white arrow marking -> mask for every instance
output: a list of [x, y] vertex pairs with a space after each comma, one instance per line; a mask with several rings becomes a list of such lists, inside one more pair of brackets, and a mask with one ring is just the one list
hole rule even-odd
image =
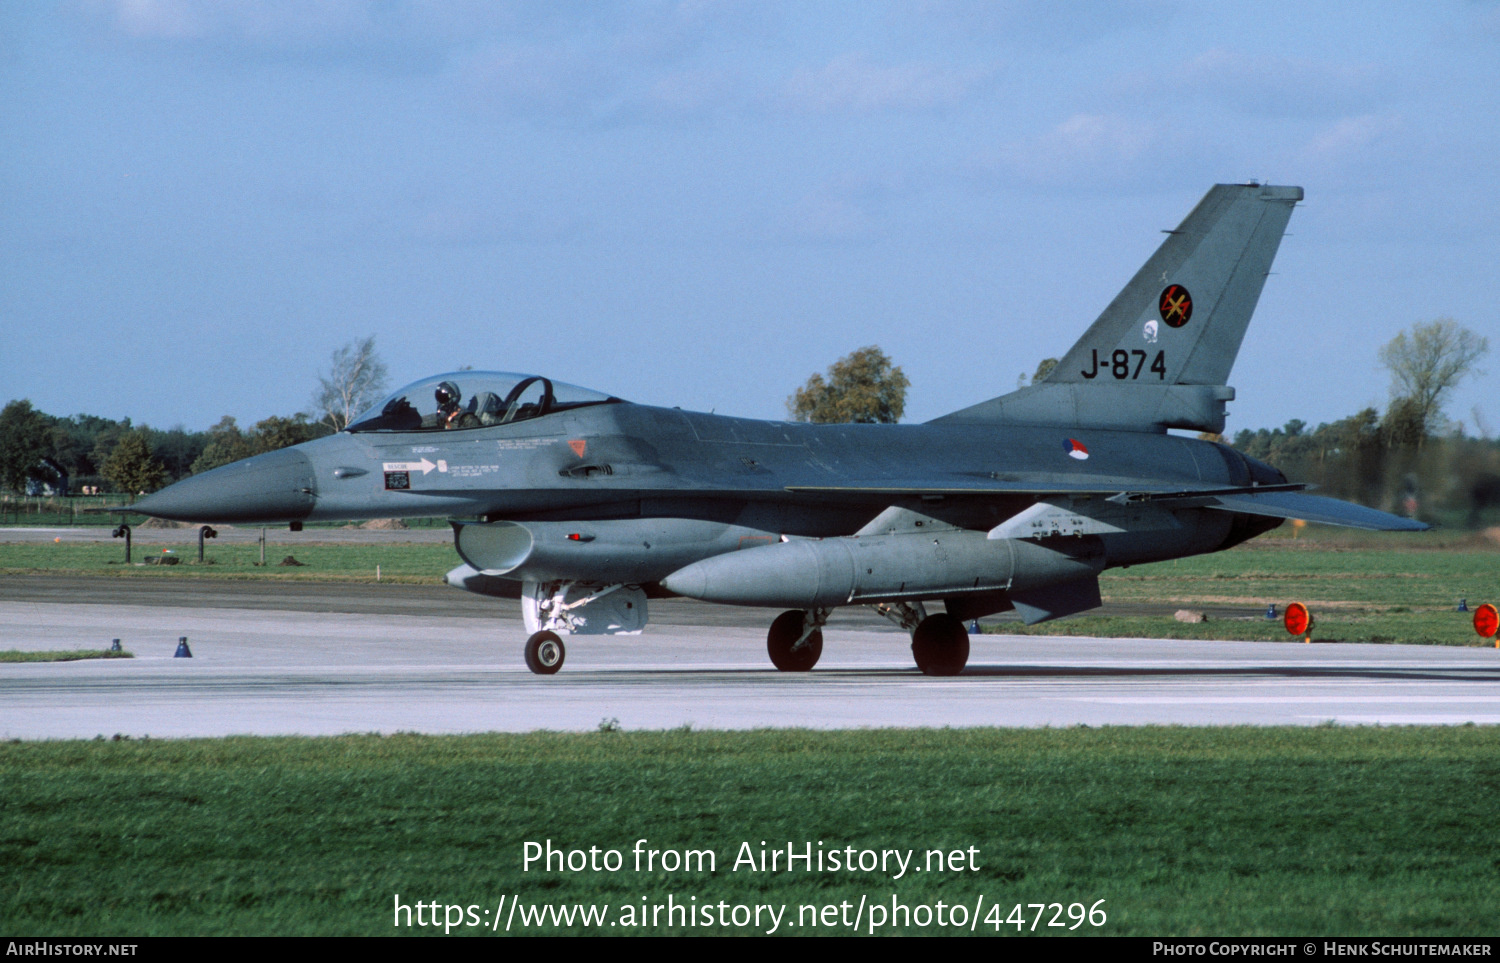
[[399, 462], [383, 463], [383, 471], [421, 471], [423, 476], [439, 466], [424, 457], [420, 462]]

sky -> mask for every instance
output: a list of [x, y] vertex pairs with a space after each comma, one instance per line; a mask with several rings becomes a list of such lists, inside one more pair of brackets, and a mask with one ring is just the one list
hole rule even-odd
[[458, 367], [536, 373], [644, 403], [778, 420], [805, 379], [858, 347], [878, 344], [911, 379], [905, 421], [924, 421], [1014, 389], [1042, 358], [1063, 354], [1212, 183], [1258, 181], [1305, 187], [1235, 367], [1228, 430], [1333, 421], [1390, 398], [1377, 350], [1411, 324], [1448, 316], [1491, 341], [1485, 370], [1454, 393], [1445, 411], [1472, 433], [1500, 432], [1500, 3], [1471, 0], [1371, 3], [991, 0], [594, 2], [477, 0], [0, 0], [0, 401], [23, 397], [51, 415], [87, 413], [188, 430], [306, 411], [336, 349], [373, 334], [392, 387]]

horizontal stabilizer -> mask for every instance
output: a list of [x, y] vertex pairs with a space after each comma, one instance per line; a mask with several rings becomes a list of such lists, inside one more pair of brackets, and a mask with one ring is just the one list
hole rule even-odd
[[1308, 521], [1317, 523], [1382, 531], [1422, 531], [1431, 528], [1427, 524], [1343, 501], [1299, 492], [1270, 491], [1252, 494], [1217, 495], [1206, 507], [1239, 513]]

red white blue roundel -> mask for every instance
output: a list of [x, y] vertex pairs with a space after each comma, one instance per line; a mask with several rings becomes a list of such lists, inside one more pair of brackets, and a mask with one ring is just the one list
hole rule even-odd
[[1070, 438], [1065, 441], [1065, 451], [1071, 457], [1078, 460], [1086, 460], [1089, 456], [1088, 450], [1082, 443], [1075, 439]]

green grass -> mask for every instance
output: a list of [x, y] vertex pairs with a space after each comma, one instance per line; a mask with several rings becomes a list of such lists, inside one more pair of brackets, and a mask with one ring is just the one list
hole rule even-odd
[[[204, 564], [197, 563], [197, 545], [165, 544], [137, 534], [133, 543], [132, 564], [124, 564], [124, 542], [0, 543], [0, 574], [60, 574], [162, 578], [302, 579], [309, 580], [376, 581], [378, 565], [383, 582], [436, 582], [461, 561], [450, 543], [336, 543], [268, 544], [265, 567], [259, 566], [260, 550], [258, 544], [208, 544]], [[145, 558], [165, 556], [164, 548], [181, 561], [174, 565], [144, 564]], [[290, 554], [301, 566], [279, 565]]]
[[1500, 594], [1500, 553], [1482, 550], [1437, 552], [1362, 549], [1350, 550], [1323, 549], [1285, 550], [1257, 547], [1108, 571], [1101, 579], [1101, 589], [1109, 601], [1191, 600], [1203, 604], [1255, 604], [1314, 599], [1388, 607], [1434, 605], [1453, 607], [1461, 596], [1473, 600]]
[[[1316, 602], [1309, 603], [1316, 620], [1310, 636], [1314, 643], [1346, 642], [1490, 647], [1495, 640], [1480, 638], [1474, 630], [1471, 613], [1458, 613], [1451, 607], [1428, 607], [1421, 611], [1393, 613], [1376, 609], [1355, 608], [1321, 609]], [[1010, 635], [1262, 641], [1302, 643], [1304, 636], [1290, 637], [1280, 619], [1213, 619], [1197, 624], [1177, 622], [1172, 616], [1080, 616], [1029, 626], [1015, 622], [987, 623], [980, 626], [985, 633]]]
[[[1239, 605], [1260, 610], [1273, 602], [1281, 613], [1292, 600], [1307, 604], [1317, 621], [1311, 636], [1315, 642], [1383, 642], [1408, 644], [1489, 645], [1473, 631], [1472, 615], [1455, 611], [1458, 599], [1467, 598], [1471, 609], [1484, 601], [1500, 600], [1500, 554], [1493, 543], [1475, 535], [1402, 535], [1314, 530], [1314, 535], [1295, 538], [1278, 533], [1226, 552], [1107, 571], [1099, 581], [1105, 602], [1170, 604], [1187, 610]], [[1009, 623], [987, 626], [987, 631], [1020, 634], [1293, 641], [1280, 622], [1257, 618], [1181, 623], [1170, 617], [1114, 617], [1084, 615], [1029, 627]]]
[[40, 651], [0, 650], [0, 663], [19, 663], [75, 661], [93, 659], [105, 659], [134, 658], [133, 654], [127, 650], [54, 650]]
[[[0, 863], [6, 867], [0, 915], [13, 935], [292, 934], [390, 934], [394, 898], [491, 907], [505, 894], [538, 903], [681, 901], [826, 905], [859, 900], [1000, 905], [1105, 901], [1107, 935], [1468, 935], [1492, 933], [1500, 885], [1500, 845], [1493, 830], [1500, 757], [1492, 728], [931, 730], [620, 733], [31, 743], [0, 745]], [[730, 871], [739, 844], [874, 849], [978, 848], [977, 871], [912, 873], [897, 881], [881, 873]], [[622, 872], [522, 872], [522, 843], [549, 840], [557, 847], [623, 851]], [[633, 872], [630, 851], [640, 837], [659, 849], [713, 849], [718, 872]]]

